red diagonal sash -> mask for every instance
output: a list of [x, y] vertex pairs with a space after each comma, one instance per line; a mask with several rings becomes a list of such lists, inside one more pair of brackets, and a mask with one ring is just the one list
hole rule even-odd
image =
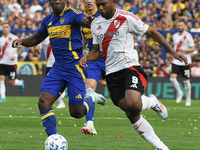
[[112, 21], [105, 34], [104, 33], [104, 38], [102, 42], [103, 50], [104, 59], [106, 60], [107, 56], [107, 52], [109, 44], [117, 30], [119, 29], [126, 20], [127, 19], [123, 16], [119, 16], [121, 15], [117, 16], [115, 20]]
[[46, 61], [48, 61], [52, 48], [50, 44], [50, 42], [47, 49]]
[[179, 42], [177, 46], [176, 51], [176, 52], [180, 51], [178, 49], [180, 48], [182, 44], [185, 40], [187, 38], [185, 34], [184, 36]]
[[10, 36], [8, 39], [4, 44], [3, 49], [2, 47], [2, 52], [0, 58], [1, 60], [3, 58], [5, 51], [9, 43], [12, 39]]

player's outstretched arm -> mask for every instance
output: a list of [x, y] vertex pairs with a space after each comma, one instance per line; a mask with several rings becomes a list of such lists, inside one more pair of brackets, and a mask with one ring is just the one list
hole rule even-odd
[[147, 31], [146, 30], [146, 34], [150, 36], [157, 42], [167, 49], [173, 56], [174, 58], [180, 60], [182, 63], [183, 61], [187, 64], [188, 62], [186, 57], [180, 54], [175, 51], [174, 50], [166, 40], [159, 32], [154, 29], [150, 27], [149, 27]]
[[102, 56], [102, 52], [101, 54], [99, 46], [98, 44], [93, 44], [93, 49], [90, 54], [86, 55], [83, 56], [79, 61], [79, 66], [84, 69], [88, 67], [85, 65], [87, 61], [95, 61], [99, 60]]
[[44, 36], [42, 36], [36, 32], [31, 36], [23, 39], [17, 39], [13, 41], [12, 46], [13, 47], [17, 47], [21, 45], [28, 47], [36, 46], [37, 45], [43, 41], [46, 37]]
[[85, 27], [90, 28], [91, 21], [92, 22], [95, 18], [95, 17], [91, 15], [87, 15], [89, 16], [82, 18], [81, 23], [81, 25]]

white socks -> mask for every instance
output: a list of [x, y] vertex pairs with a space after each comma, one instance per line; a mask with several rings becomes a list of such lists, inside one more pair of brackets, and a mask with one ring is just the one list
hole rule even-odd
[[5, 82], [4, 81], [0, 81], [0, 88], [1, 98], [5, 98], [5, 91], [6, 93]]
[[87, 120], [87, 125], [85, 126], [94, 126], [94, 122], [90, 120], [88, 122]]
[[151, 144], [156, 148], [163, 149], [163, 148], [167, 148], [167, 147], [158, 137], [154, 132], [154, 131], [151, 125], [140, 115], [140, 118], [136, 123], [132, 124], [132, 126], [145, 140]]
[[18, 79], [15, 79], [15, 83], [14, 86], [18, 86], [22, 85], [22, 81]]
[[141, 96], [142, 104], [142, 110], [140, 111], [146, 110], [152, 107], [154, 107], [155, 103], [154, 99], [150, 97], [148, 97], [144, 95]]
[[183, 81], [185, 90], [186, 92], [186, 99], [191, 99], [191, 85], [190, 80], [185, 80], [187, 81]]
[[60, 99], [61, 97], [63, 99], [65, 96], [65, 91], [63, 91], [64, 92], [60, 95]]
[[178, 93], [182, 93], [181, 89], [180, 88], [179, 84], [176, 78], [170, 78], [170, 80], [173, 85], [177, 91]]

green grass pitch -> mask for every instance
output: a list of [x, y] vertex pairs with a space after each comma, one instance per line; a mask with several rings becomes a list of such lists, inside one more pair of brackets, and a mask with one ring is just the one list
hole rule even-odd
[[[96, 136], [84, 135], [81, 133], [81, 129], [84, 125], [85, 121], [85, 117], [78, 119], [71, 118], [69, 114], [68, 108], [62, 109], [56, 109], [57, 101], [53, 106], [57, 121], [57, 125], [58, 133], [62, 135], [67, 139], [69, 146], [68, 150], [154, 150], [156, 149], [143, 139], [139, 135], [131, 126], [129, 121], [121, 110], [113, 105], [110, 99], [107, 99], [107, 104], [104, 106], [96, 105], [95, 118], [95, 127], [98, 133]], [[0, 150], [44, 150], [44, 142], [47, 136], [42, 126], [39, 112], [37, 105], [38, 97], [7, 97], [7, 103], [0, 103]], [[160, 100], [168, 108], [169, 117], [166, 121], [162, 120], [154, 111], [150, 109], [141, 113], [149, 122], [153, 127], [155, 132], [168, 147], [172, 150], [200, 150], [200, 100], [192, 100], [192, 106], [188, 107], [184, 106], [185, 102], [184, 99], [180, 104], [176, 104], [174, 100]], [[63, 99], [67, 104], [67, 97]], [[117, 139], [115, 136], [123, 136]]]

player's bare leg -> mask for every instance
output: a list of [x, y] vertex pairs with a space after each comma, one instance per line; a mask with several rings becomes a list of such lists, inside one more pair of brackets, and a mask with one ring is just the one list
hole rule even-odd
[[139, 92], [131, 90], [126, 90], [125, 97], [119, 101], [118, 105], [126, 114], [131, 123], [132, 126], [142, 137], [156, 148], [159, 149], [168, 149], [166, 145], [162, 142], [154, 132], [154, 131], [152, 127], [140, 114], [140, 112], [142, 109], [141, 95]]

